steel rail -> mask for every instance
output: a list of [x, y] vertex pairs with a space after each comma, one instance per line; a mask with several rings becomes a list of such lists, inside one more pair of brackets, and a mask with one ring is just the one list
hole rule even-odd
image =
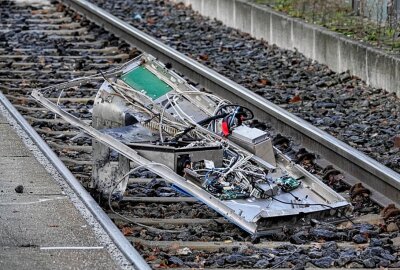
[[261, 120], [270, 122], [277, 131], [296, 140], [303, 146], [320, 155], [326, 160], [361, 182], [368, 188], [374, 190], [372, 197], [376, 202], [383, 206], [393, 202], [400, 207], [400, 175], [394, 171], [314, 126], [288, 112], [238, 84], [173, 49], [93, 4], [83, 0], [63, 0], [64, 3], [94, 22], [138, 48], [160, 59], [161, 61], [171, 63], [174, 68], [192, 80], [201, 84], [209, 90], [225, 98], [249, 107], [254, 111], [256, 117]]
[[0, 91], [0, 102], [9, 112], [37, 146], [61, 175], [67, 183], [88, 209], [110, 237], [115, 244], [125, 256], [130, 263], [137, 269], [142, 270], [150, 270], [151, 268], [142, 257], [134, 248], [128, 240], [120, 231], [103, 210], [85, 189], [49, 146], [33, 128], [13, 106], [4, 95]]

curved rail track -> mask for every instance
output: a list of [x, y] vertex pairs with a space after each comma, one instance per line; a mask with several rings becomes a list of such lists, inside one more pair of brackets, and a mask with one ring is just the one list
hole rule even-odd
[[[290, 229], [258, 239], [254, 239], [192, 198], [182, 196], [161, 179], [145, 171], [138, 173], [130, 179], [129, 195], [113, 208], [134, 222], [122, 218], [111, 211], [105, 210], [124, 234], [154, 268], [165, 267], [252, 268], [306, 266], [329, 267], [340, 266], [357, 267], [394, 266], [400, 262], [396, 256], [399, 243], [396, 232], [372, 224], [397, 224], [392, 211], [382, 219], [370, 213], [379, 213], [379, 207], [368, 199], [371, 198], [381, 206], [400, 201], [400, 178], [398, 174], [298, 118], [286, 112], [224, 77], [184, 56], [95, 6], [82, 0], [65, 0], [72, 10], [61, 4], [40, 3], [22, 7], [10, 2], [0, 8], [2, 29], [0, 33], [0, 89], [67, 166], [74, 176], [67, 172], [61, 163], [57, 165], [67, 179], [77, 178], [85, 187], [91, 174], [91, 140], [81, 136], [78, 131], [37, 105], [29, 96], [31, 90], [66, 81], [72, 78], [90, 75], [99, 70], [110, 68], [139, 54], [139, 49], [159, 57], [164, 62], [172, 63], [172, 67], [197, 83], [225, 98], [234, 100], [252, 108], [261, 122], [253, 124], [266, 127], [273, 136], [280, 132], [286, 137], [275, 137], [275, 145], [299, 162], [308, 170], [318, 175], [327, 183], [353, 201], [360, 224], [353, 225], [345, 222], [339, 226], [331, 224], [313, 224], [309, 227]], [[88, 84], [78, 92], [72, 89], [63, 93], [47, 93], [74, 114], [89, 121], [94, 96], [99, 86]], [[300, 160], [303, 147], [323, 157]], [[91, 198], [87, 198], [95, 213], [103, 213]], [[46, 145], [36, 138], [50, 159], [54, 158]], [[348, 190], [357, 181], [361, 181], [366, 188], [358, 187]], [[368, 255], [377, 257], [371, 261], [364, 262]], [[88, 19], [105, 27], [108, 31], [93, 24]], [[77, 193], [86, 193], [76, 185]], [[343, 172], [338, 173], [329, 163]], [[337, 175], [342, 175], [339, 180], [333, 178]], [[25, 123], [26, 130], [32, 131]], [[343, 176], [347, 183], [341, 181]]]

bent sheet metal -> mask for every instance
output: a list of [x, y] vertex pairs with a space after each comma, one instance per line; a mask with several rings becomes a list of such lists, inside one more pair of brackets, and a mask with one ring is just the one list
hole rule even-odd
[[[320, 218], [343, 215], [349, 208], [349, 203], [342, 197], [273, 147], [267, 132], [249, 125], [254, 116], [250, 109], [220, 98], [207, 92], [198, 90], [150, 55], [144, 54], [118, 68], [95, 76], [78, 79], [56, 86], [33, 92], [33, 97], [46, 107], [86, 133], [93, 138], [93, 172], [92, 187], [105, 195], [113, 191], [122, 196], [127, 186], [127, 179], [122, 179], [131, 169], [131, 160], [135, 166], [147, 165], [146, 168], [207, 205], [235, 224], [250, 233], [256, 235], [287, 225], [299, 224], [313, 218]], [[43, 93], [55, 90], [74, 89], [91, 82], [98, 82], [102, 83], [94, 102], [91, 127], [45, 98]]]

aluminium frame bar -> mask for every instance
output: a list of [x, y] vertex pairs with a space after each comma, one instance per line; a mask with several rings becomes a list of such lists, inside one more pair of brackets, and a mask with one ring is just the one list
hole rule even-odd
[[239, 215], [232, 209], [207, 192], [183, 178], [166, 166], [156, 165], [151, 161], [142, 157], [134, 150], [128, 146], [106, 134], [104, 134], [92, 127], [86, 124], [81, 120], [66, 112], [43, 96], [44, 95], [37, 90], [33, 90], [32, 96], [48, 109], [57, 114], [71, 124], [79, 128], [97, 140], [111, 148], [139, 165], [148, 165], [148, 170], [149, 170], [189, 193], [194, 197], [198, 199], [243, 229], [251, 234], [256, 234], [257, 230], [257, 226], [256, 223], [246, 221], [244, 218]]

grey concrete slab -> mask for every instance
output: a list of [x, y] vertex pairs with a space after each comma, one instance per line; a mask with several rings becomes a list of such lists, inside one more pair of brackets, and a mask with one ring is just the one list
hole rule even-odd
[[299, 21], [294, 21], [292, 24], [292, 28], [293, 38], [294, 42], [293, 47], [297, 49], [301, 47], [303, 51], [302, 51], [305, 56], [311, 58], [315, 58], [314, 54], [315, 50], [314, 46], [316, 46], [314, 38], [315, 33], [315, 29], [311, 28], [307, 25], [303, 23], [297, 22]]
[[5, 117], [0, 114], [0, 124], [7, 124], [8, 122], [5, 118]]
[[353, 42], [349, 42], [348, 40], [341, 40], [340, 46], [341, 64], [342, 68], [348, 68], [352, 74], [356, 74], [362, 78], [367, 78], [367, 71], [366, 60], [367, 50], [365, 47], [361, 47], [357, 44]]
[[259, 39], [269, 40], [270, 38], [271, 25], [270, 24], [271, 21], [270, 14], [265, 13], [263, 10], [253, 7], [252, 8], [252, 26], [253, 24], [252, 31], [252, 35]]
[[384, 89], [395, 89], [398, 83], [397, 76], [398, 68], [400, 62], [393, 58], [388, 59], [382, 54], [378, 54], [371, 50], [367, 50], [367, 63], [368, 77], [369, 81], [373, 81]]
[[[218, 1], [220, 0], [203, 0], [204, 4], [202, 6], [203, 9], [202, 13], [204, 13], [212, 19], [219, 17], [218, 16]], [[206, 8], [210, 8], [206, 11], [204, 9]], [[212, 6], [214, 7], [210, 9], [212, 7]]]
[[217, 4], [218, 4], [218, 15], [217, 19], [221, 20], [224, 24], [230, 27], [234, 27], [235, 24], [234, 19], [234, 3], [230, 0], [219, 0]]
[[334, 70], [339, 71], [339, 66], [341, 65], [340, 61], [339, 48], [339, 40], [334, 36], [329, 34], [329, 32], [315, 31], [315, 43], [316, 45], [315, 56], [320, 62], [324, 64], [329, 65], [330, 68]]
[[92, 231], [66, 196], [61, 195], [43, 196], [36, 196], [19, 194], [11, 195], [0, 197], [0, 222], [2, 230], [0, 230], [0, 246], [19, 246], [23, 245], [46, 246], [99, 246]]
[[192, 0], [187, 1], [189, 2], [188, 4], [192, 5], [193, 10], [194, 10], [201, 12], [202, 10], [203, 5], [204, 7], [203, 3], [203, 0], [199, 0], [201, 1], [197, 0], [194, 1]]
[[[0, 116], [0, 229], [0, 269], [115, 269], [119, 268], [105, 248], [100, 245], [92, 228], [85, 220], [66, 195], [59, 185], [29, 151], [23, 143], [21, 139], [8, 123], [4, 123], [4, 117]], [[24, 185], [24, 193], [16, 193], [15, 189], [16, 185]]]
[[252, 16], [252, 10], [251, 6], [244, 2], [240, 1], [235, 1], [235, 28], [237, 28], [244, 32], [249, 33], [251, 33], [252, 28], [251, 24]]
[[271, 21], [270, 28], [271, 30], [270, 43], [276, 44], [276, 45], [286, 49], [291, 49], [293, 48], [292, 35], [291, 33], [292, 29], [292, 21], [277, 13], [271, 13], [270, 16]]
[[0, 157], [0, 199], [1, 201], [1, 196], [10, 193], [15, 195], [15, 187], [22, 184], [24, 187], [24, 194], [33, 194], [37, 195], [50, 194], [61, 194], [62, 192], [59, 185], [54, 181], [51, 178], [45, 170], [33, 156], [29, 157]]
[[103, 249], [99, 250], [41, 250], [40, 247], [0, 247], [0, 269], [17, 270], [30, 269], [39, 269], [43, 270], [50, 269], [117, 269], [109, 264], [107, 252]]
[[8, 124], [0, 124], [0, 156], [5, 157], [31, 156], [31, 154], [28, 150], [15, 132], [16, 131], [12, 130]]

